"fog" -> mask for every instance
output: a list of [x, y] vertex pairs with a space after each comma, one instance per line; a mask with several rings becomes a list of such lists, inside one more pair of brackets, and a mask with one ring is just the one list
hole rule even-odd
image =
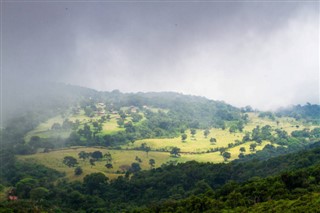
[[[2, 75], [2, 92], [10, 98], [23, 82], [33, 83], [47, 81], [60, 82], [83, 86], [103, 91], [118, 89], [123, 92], [172, 91], [203, 96], [215, 100], [221, 100], [236, 106], [244, 106], [248, 105], [265, 110], [293, 104], [303, 104], [307, 102], [319, 104], [319, 2], [292, 2], [288, 1], [256, 2], [163, 2], [159, 1], [151, 2], [109, 2], [105, 1], [91, 2], [67, 2], [47, 1], [41, 2], [1, 1]], [[4, 100], [13, 101], [14, 95], [9, 99]]]

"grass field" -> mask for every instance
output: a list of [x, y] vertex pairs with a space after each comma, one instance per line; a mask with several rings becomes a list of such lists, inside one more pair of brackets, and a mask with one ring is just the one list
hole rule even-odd
[[[97, 148], [91, 147], [74, 147], [76, 148], [64, 149], [58, 150], [47, 153], [39, 153], [31, 155], [23, 156], [18, 156], [19, 160], [35, 162], [40, 163], [50, 168], [56, 169], [61, 172], [65, 172], [67, 177], [71, 180], [80, 180], [86, 175], [95, 172], [102, 172], [111, 179], [115, 178], [120, 175], [116, 171], [121, 171], [120, 166], [126, 165], [130, 166], [132, 163], [137, 162], [135, 159], [137, 155], [142, 161], [140, 165], [142, 169], [150, 169], [149, 161], [152, 157], [155, 161], [155, 166], [157, 167], [170, 160], [173, 157], [170, 157], [169, 153], [161, 152], [151, 152], [147, 153], [143, 151], [129, 150], [110, 150], [101, 147]], [[88, 160], [83, 161], [78, 158], [78, 154], [80, 151], [93, 152], [98, 150], [104, 153], [109, 152], [111, 153], [113, 160], [113, 169], [108, 169], [105, 167], [106, 161], [97, 161], [95, 166], [91, 166]], [[74, 175], [74, 168], [70, 168], [63, 164], [63, 158], [66, 156], [72, 156], [78, 159], [79, 164], [83, 169], [84, 173], [78, 177]]]
[[[177, 147], [181, 148], [181, 152], [204, 152], [212, 148], [219, 147], [224, 147], [228, 146], [228, 143], [232, 143], [236, 140], [241, 140], [245, 133], [234, 133], [230, 134], [227, 130], [216, 129], [214, 128], [210, 130], [210, 133], [207, 138], [204, 137], [203, 130], [198, 129], [194, 137], [190, 134], [190, 130], [186, 130], [187, 138], [183, 143], [180, 137], [173, 138], [155, 139], [147, 139], [139, 140], [135, 141], [133, 145], [129, 144], [122, 147], [125, 148], [136, 148], [141, 146], [141, 144], [145, 143], [153, 150], [158, 150], [162, 148]], [[217, 141], [213, 146], [210, 142], [211, 137], [215, 137]]]

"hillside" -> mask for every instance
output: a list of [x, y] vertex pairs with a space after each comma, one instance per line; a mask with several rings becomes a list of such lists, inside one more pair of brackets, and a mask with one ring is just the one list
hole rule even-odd
[[[158, 93], [122, 93], [116, 90], [111, 92], [103, 92], [60, 84], [46, 87], [49, 91], [46, 97], [39, 95], [33, 106], [26, 104], [25, 109], [6, 121], [6, 127], [1, 130], [2, 145], [1, 150], [1, 171], [2, 198], [9, 192], [20, 199], [18, 208], [38, 208], [46, 210], [53, 206], [59, 210], [66, 212], [76, 212], [88, 209], [92, 212], [103, 211], [117, 212], [126, 210], [152, 212], [163, 211], [168, 212], [189, 211], [185, 203], [196, 201], [202, 203], [208, 201], [211, 205], [203, 204], [207, 208], [212, 208], [211, 203], [218, 203], [218, 209], [238, 211], [262, 211], [266, 197], [262, 196], [257, 200], [258, 206], [253, 206], [252, 199], [247, 196], [243, 184], [267, 184], [281, 187], [288, 196], [280, 195], [280, 191], [265, 196], [277, 197], [272, 204], [276, 207], [282, 204], [282, 199], [289, 199], [294, 203], [301, 196], [317, 199], [318, 194], [317, 187], [318, 183], [314, 168], [318, 168], [318, 144], [320, 137], [319, 117], [317, 113], [320, 106], [309, 104], [275, 112], [267, 112], [253, 111], [251, 107], [237, 108], [223, 102], [215, 101], [200, 97], [168, 92]], [[309, 185], [298, 185], [306, 188], [308, 192], [303, 191], [295, 194], [286, 185], [283, 174], [290, 171], [294, 177], [303, 168]], [[229, 204], [235, 195], [244, 194], [243, 203]], [[12, 208], [12, 202], [4, 203], [3, 208]], [[85, 202], [80, 207], [74, 203]], [[254, 177], [262, 178], [249, 180]], [[230, 185], [230, 181], [237, 182]], [[262, 193], [260, 188], [257, 193]]]

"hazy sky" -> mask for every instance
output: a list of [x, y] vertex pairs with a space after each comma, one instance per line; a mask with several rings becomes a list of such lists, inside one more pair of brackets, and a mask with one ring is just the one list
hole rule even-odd
[[319, 2], [279, 1], [230, 2], [214, 1], [205, 2], [189, 1], [147, 1], [143, 2], [73, 1], [13, 1], [2, 1], [2, 62], [3, 90], [8, 85], [16, 85], [23, 81], [58, 81], [108, 91], [115, 89], [125, 92], [150, 91], [173, 91], [203, 96], [216, 100], [223, 100], [236, 106], [250, 105], [260, 109], [265, 109], [292, 104], [319, 103]]

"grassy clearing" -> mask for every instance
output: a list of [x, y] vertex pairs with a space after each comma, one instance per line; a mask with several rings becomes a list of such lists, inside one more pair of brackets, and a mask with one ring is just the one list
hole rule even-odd
[[[214, 128], [210, 130], [210, 133], [206, 139], [203, 134], [204, 130], [198, 130], [194, 137], [190, 134], [190, 130], [186, 130], [187, 137], [186, 141], [182, 142], [181, 137], [170, 138], [158, 139], [145, 139], [136, 141], [133, 145], [129, 144], [122, 147], [125, 148], [137, 148], [141, 146], [141, 144], [145, 143], [150, 146], [152, 150], [158, 150], [164, 148], [175, 147], [179, 147], [181, 150], [181, 152], [204, 152], [210, 149], [218, 147], [224, 147], [228, 146], [228, 143], [232, 143], [236, 140], [241, 140], [245, 133], [234, 133], [230, 134], [227, 130], [216, 129]], [[212, 137], [216, 138], [217, 142], [214, 145], [210, 143], [210, 138]]]
[[35, 129], [29, 132], [25, 135], [25, 141], [29, 141], [31, 137], [36, 135], [43, 138], [47, 138], [53, 136], [57, 136], [57, 134], [61, 137], [69, 136], [70, 132], [64, 131], [52, 131], [51, 128], [54, 123], [58, 123], [62, 125], [64, 119], [60, 116], [56, 116], [56, 117], [51, 118], [37, 126]]
[[[252, 129], [259, 125], [261, 127], [267, 125], [269, 125], [274, 129], [278, 128], [287, 131], [289, 135], [290, 135], [292, 131], [299, 130], [301, 130], [305, 128], [309, 128], [312, 129], [316, 127], [311, 125], [301, 123], [301, 122], [295, 120], [294, 118], [286, 117], [278, 118], [277, 116], [274, 121], [270, 119], [264, 118], [260, 118], [257, 113], [248, 113], [250, 121], [246, 126], [245, 125], [244, 131], [252, 131]], [[279, 123], [276, 122], [278, 121]]]
[[[239, 152], [240, 147], [244, 147], [246, 150], [246, 152], [244, 152], [245, 155], [255, 153], [257, 151], [261, 150], [266, 146], [264, 145], [271, 144], [269, 141], [264, 141], [260, 144], [262, 145], [257, 145], [254, 152], [250, 151], [250, 144], [252, 143], [256, 143], [252, 141], [253, 142], [248, 142], [244, 144], [242, 144], [238, 146], [233, 147], [229, 149], [228, 148], [228, 152], [232, 155], [231, 156], [230, 160], [238, 159], [238, 155], [240, 154], [240, 150]], [[276, 146], [275, 144], [274, 146]]]
[[[112, 180], [122, 174], [116, 174], [122, 171], [120, 167], [124, 165], [130, 166], [132, 163], [137, 162], [135, 159], [137, 155], [143, 161], [139, 164], [143, 170], [150, 169], [149, 159], [153, 158], [156, 162], [155, 166], [158, 167], [170, 159], [169, 153], [161, 152], [151, 152], [147, 153], [143, 151], [127, 150], [109, 150], [105, 148], [85, 147], [76, 147], [74, 148], [57, 150], [49, 153], [39, 153], [31, 155], [23, 156], [18, 156], [19, 160], [35, 162], [40, 163], [50, 168], [56, 169], [61, 172], [65, 172], [68, 179], [73, 180], [81, 180], [86, 175], [95, 172], [102, 172]], [[80, 151], [93, 152], [98, 150], [103, 153], [110, 152], [112, 156], [113, 160], [113, 169], [108, 169], [105, 167], [106, 161], [104, 160], [96, 162], [95, 166], [91, 166], [88, 160], [84, 161], [78, 158], [78, 154]], [[78, 161], [84, 172], [81, 176], [74, 176], [74, 168], [70, 168], [63, 164], [63, 158], [66, 156], [70, 156], [75, 157]]]

